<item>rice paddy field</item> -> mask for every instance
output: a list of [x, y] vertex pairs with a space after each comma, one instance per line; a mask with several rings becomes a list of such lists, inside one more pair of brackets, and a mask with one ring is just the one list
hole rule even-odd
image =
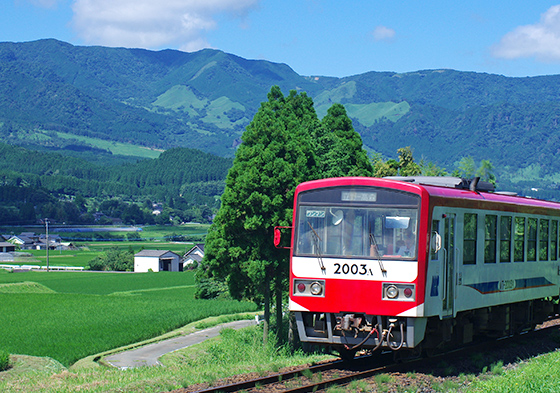
[[9, 273], [0, 269], [0, 309], [1, 321], [0, 348], [10, 353], [50, 357], [67, 366], [87, 356], [154, 337], [190, 323], [207, 317], [256, 310], [254, 303], [229, 300], [198, 300], [194, 298], [194, 272], [124, 273], [69, 272], [42, 272], [38, 271]]

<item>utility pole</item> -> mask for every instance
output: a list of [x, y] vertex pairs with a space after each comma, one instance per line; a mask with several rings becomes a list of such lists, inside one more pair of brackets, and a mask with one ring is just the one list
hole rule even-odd
[[49, 223], [48, 218], [45, 218], [46, 234], [46, 253], [47, 273], [49, 270], [49, 238], [48, 225]]

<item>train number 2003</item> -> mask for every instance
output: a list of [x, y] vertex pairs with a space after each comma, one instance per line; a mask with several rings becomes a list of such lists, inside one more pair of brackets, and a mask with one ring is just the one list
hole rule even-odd
[[335, 270], [334, 274], [342, 274], [347, 275], [345, 274], [360, 275], [373, 275], [373, 272], [367, 268], [367, 264], [351, 264], [343, 263], [345, 264], [335, 263]]

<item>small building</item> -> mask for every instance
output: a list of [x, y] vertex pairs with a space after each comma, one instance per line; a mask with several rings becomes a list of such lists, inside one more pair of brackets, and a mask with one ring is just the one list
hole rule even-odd
[[5, 242], [0, 242], [0, 253], [3, 253], [14, 252], [16, 247], [13, 243]]
[[155, 272], [164, 271], [182, 271], [184, 267], [180, 263], [180, 256], [172, 251], [166, 250], [143, 250], [134, 255], [134, 272], [146, 272], [151, 271]]
[[23, 235], [15, 235], [11, 237], [8, 241], [13, 244], [17, 246], [19, 246], [20, 249], [24, 250], [33, 249], [35, 248], [35, 244], [33, 239], [27, 236], [22, 234]]
[[204, 256], [204, 244], [197, 244], [186, 253], [184, 255], [182, 259], [183, 269], [186, 270], [192, 267], [198, 266], [202, 260]]

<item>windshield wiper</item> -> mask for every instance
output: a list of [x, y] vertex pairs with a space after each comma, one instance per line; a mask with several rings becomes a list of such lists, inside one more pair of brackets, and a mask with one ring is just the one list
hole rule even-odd
[[373, 244], [373, 251], [374, 251], [376, 255], [378, 260], [379, 266], [384, 276], [387, 272], [383, 265], [381, 258], [379, 249], [376, 240], [375, 235], [370, 231], [369, 235], [370, 245], [371, 247]]
[[326, 269], [324, 265], [320, 251], [319, 244], [319, 242], [321, 239], [309, 221], [307, 222], [311, 229], [314, 236], [313, 237], [313, 241], [315, 248], [315, 252], [321, 269], [323, 274], [326, 274]]

